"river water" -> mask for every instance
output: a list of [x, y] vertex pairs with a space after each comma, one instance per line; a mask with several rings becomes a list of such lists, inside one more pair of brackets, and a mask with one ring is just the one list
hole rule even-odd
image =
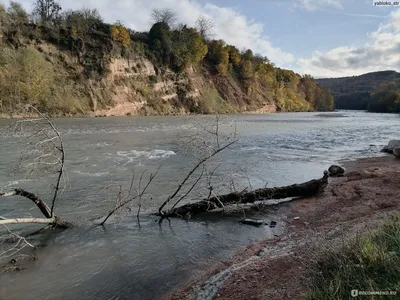
[[[156, 218], [149, 215], [172, 193], [189, 171], [197, 159], [181, 138], [194, 133], [193, 125], [215, 120], [212, 116], [190, 117], [120, 117], [81, 119], [56, 119], [55, 123], [64, 139], [67, 156], [68, 187], [59, 201], [57, 213], [76, 224], [75, 228], [59, 233], [49, 233], [36, 239], [41, 246], [36, 252], [37, 260], [28, 264], [25, 271], [0, 274], [0, 299], [153, 299], [175, 287], [203, 269], [230, 257], [241, 248], [253, 242], [270, 238], [281, 230], [280, 226], [275, 230], [266, 227], [256, 228], [238, 224], [238, 216], [226, 216], [221, 220], [220, 216], [197, 217], [190, 221], [176, 220], [159, 225]], [[380, 155], [379, 149], [391, 139], [399, 138], [400, 119], [398, 115], [343, 111], [338, 114], [299, 113], [226, 116], [221, 121], [221, 132], [229, 134], [235, 127], [239, 141], [215, 158], [212, 163], [220, 166], [215, 173], [216, 185], [223, 193], [233, 180], [238, 190], [251, 184], [253, 188], [284, 185], [321, 177], [324, 170], [338, 161]], [[161, 164], [161, 169], [149, 190], [152, 196], [143, 205], [144, 214], [139, 225], [135, 216], [135, 208], [123, 218], [119, 216], [103, 228], [92, 225], [95, 219], [106, 214], [120, 187], [129, 187], [133, 169], [137, 174], [154, 172]], [[17, 139], [6, 130], [11, 121], [1, 120], [0, 125], [0, 188], [7, 189], [14, 187], [30, 189], [48, 200], [52, 178], [49, 174], [26, 179], [12, 169], [19, 156]], [[39, 216], [37, 209], [24, 199], [1, 199], [0, 216], [7, 217]], [[195, 200], [204, 196], [204, 190], [197, 189], [186, 201]], [[19, 226], [14, 230], [25, 233], [33, 227]], [[267, 214], [262, 217], [269, 221], [275, 217]]]

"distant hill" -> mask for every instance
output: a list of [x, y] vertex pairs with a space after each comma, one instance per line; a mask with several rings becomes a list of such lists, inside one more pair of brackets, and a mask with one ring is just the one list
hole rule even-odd
[[335, 108], [339, 109], [368, 110], [368, 105], [371, 100], [372, 94], [376, 91], [383, 85], [396, 80], [400, 79], [400, 73], [393, 71], [382, 71], [380, 72], [375, 72], [364, 74], [359, 76], [335, 78], [317, 79], [317, 81], [322, 87], [330, 90], [335, 99]]

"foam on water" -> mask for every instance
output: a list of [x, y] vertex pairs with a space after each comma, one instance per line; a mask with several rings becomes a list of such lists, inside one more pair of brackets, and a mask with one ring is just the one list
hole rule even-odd
[[110, 174], [109, 172], [96, 172], [98, 173], [94, 172], [94, 173], [89, 172], [85, 172], [78, 170], [74, 170], [73, 173], [81, 175], [87, 177], [99, 177], [106, 176]]
[[132, 150], [130, 151], [118, 151], [117, 154], [118, 156], [123, 157], [128, 159], [128, 162], [133, 162], [134, 160], [143, 159], [147, 159], [152, 160], [156, 159], [167, 158], [176, 154], [175, 152], [170, 150], [166, 150], [154, 149], [155, 150], [145, 151]]

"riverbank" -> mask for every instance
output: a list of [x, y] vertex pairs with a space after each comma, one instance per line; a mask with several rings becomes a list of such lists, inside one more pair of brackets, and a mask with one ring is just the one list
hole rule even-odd
[[364, 233], [375, 228], [390, 216], [400, 209], [400, 202], [397, 198], [400, 192], [400, 161], [392, 156], [364, 159], [344, 164], [347, 169], [346, 176], [341, 178], [332, 178], [323, 195], [316, 197], [294, 201], [281, 205], [278, 210], [279, 214], [284, 215], [283, 220], [286, 229], [284, 234], [267, 241], [249, 246], [245, 251], [235, 256], [229, 261], [214, 268], [194, 282], [188, 283], [171, 294], [167, 295], [162, 299], [302, 299], [308, 294], [314, 267], [316, 263], [322, 255], [321, 250], [340, 248], [345, 240], [350, 240], [360, 233]]

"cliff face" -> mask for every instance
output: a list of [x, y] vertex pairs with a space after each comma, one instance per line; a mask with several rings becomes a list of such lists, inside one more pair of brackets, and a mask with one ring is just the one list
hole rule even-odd
[[0, 63], [2, 67], [0, 74], [0, 115], [19, 114], [18, 104], [29, 103], [52, 115], [95, 115], [100, 116], [123, 115], [161, 115], [198, 113], [203, 114], [249, 112], [260, 113], [282, 111], [297, 111], [330, 110], [334, 104], [318, 105], [318, 99], [331, 96], [324, 91], [310, 78], [303, 78], [291, 71], [278, 69], [269, 64], [270, 68], [267, 72], [255, 71], [245, 80], [240, 80], [233, 71], [219, 74], [206, 58], [199, 63], [189, 65], [178, 72], [157, 62], [146, 47], [137, 47], [129, 50], [119, 45], [106, 33], [93, 30], [83, 38], [71, 36], [71, 32], [62, 29], [55, 31], [50, 28], [25, 23], [18, 31], [9, 30], [2, 33], [0, 40]]

